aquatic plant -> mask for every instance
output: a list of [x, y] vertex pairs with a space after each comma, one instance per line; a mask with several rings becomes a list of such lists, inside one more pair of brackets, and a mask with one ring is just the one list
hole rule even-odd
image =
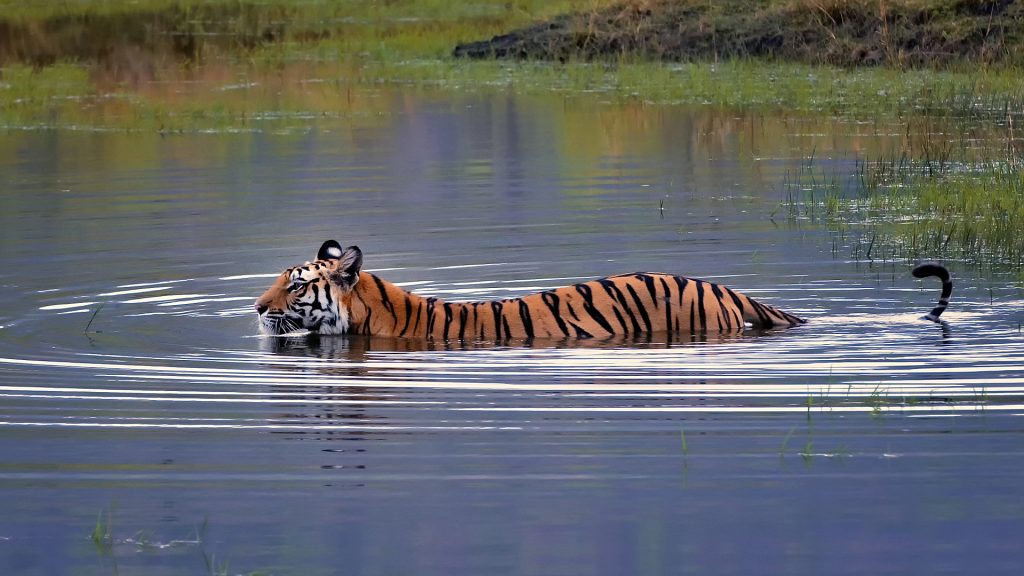
[[961, 260], [980, 265], [1005, 264], [1019, 271], [1024, 267], [1024, 166], [1013, 145], [1001, 150], [981, 150], [947, 147], [940, 149], [921, 147], [916, 154], [908, 150], [871, 161], [859, 161], [854, 173], [827, 172], [811, 160], [802, 164], [782, 183], [785, 190], [784, 209], [790, 218], [806, 218], [822, 222], [850, 238], [850, 252], [857, 259], [902, 260], [929, 257]]
[[810, 464], [814, 455], [812, 451], [813, 447], [813, 441], [809, 438], [799, 453], [805, 464]]
[[113, 537], [111, 531], [111, 513], [109, 509], [104, 509], [98, 513], [96, 522], [90, 534], [90, 539], [100, 553], [106, 555], [112, 551], [113, 543]]
[[780, 459], [785, 457], [789, 441], [790, 441], [796, 430], [795, 426], [788, 431], [788, 432], [783, 439], [779, 449], [779, 453]]

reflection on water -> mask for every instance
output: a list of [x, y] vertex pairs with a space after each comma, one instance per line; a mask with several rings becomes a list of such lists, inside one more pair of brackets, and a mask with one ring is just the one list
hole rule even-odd
[[[1010, 572], [1024, 524], [1024, 498], [1020, 498], [1024, 386], [1019, 282], [1006, 270], [980, 271], [949, 263], [958, 281], [946, 327], [919, 320], [938, 296], [938, 286], [910, 278], [911, 262], [847, 262], [842, 237], [800, 221], [774, 221], [784, 175], [806, 149], [826, 150], [840, 168], [860, 149], [885, 149], [894, 137], [867, 127], [730, 112], [498, 97], [443, 101], [428, 95], [381, 93], [376, 104], [388, 112], [302, 134], [153, 137], [135, 134], [0, 134], [0, 166], [6, 178], [0, 204], [0, 483], [0, 572], [16, 574], [110, 574], [87, 539], [101, 510], [110, 508], [119, 573], [183, 573], [203, 565], [199, 545], [139, 550], [137, 532], [163, 543], [194, 538], [195, 527], [208, 519], [202, 547], [244, 573], [331, 574], [342, 564], [356, 573], [623, 574], [678, 572], [741, 574], [760, 573], [767, 561], [790, 573]], [[718, 337], [570, 342], [450, 343], [364, 338], [267, 338], [257, 336], [252, 302], [272, 277], [331, 237], [362, 246], [368, 269], [413, 291], [453, 299], [504, 298], [607, 274], [654, 269], [713, 279], [810, 319], [808, 325], [785, 331]]]

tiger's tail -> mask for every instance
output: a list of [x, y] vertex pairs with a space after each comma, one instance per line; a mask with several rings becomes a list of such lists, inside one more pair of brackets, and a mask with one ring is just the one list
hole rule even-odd
[[806, 323], [806, 320], [793, 315], [773, 306], [764, 304], [746, 296], [741, 297], [733, 291], [734, 298], [742, 313], [743, 319], [750, 327], [760, 329], [767, 329], [787, 326], [791, 327]]
[[937, 304], [929, 313], [921, 318], [935, 322], [939, 322], [939, 317], [948, 306], [952, 291], [952, 281], [951, 276], [947, 269], [941, 265], [934, 263], [926, 263], [915, 267], [912, 271], [913, 276], [917, 278], [926, 278], [932, 276], [938, 277], [942, 283], [942, 290], [940, 298]]

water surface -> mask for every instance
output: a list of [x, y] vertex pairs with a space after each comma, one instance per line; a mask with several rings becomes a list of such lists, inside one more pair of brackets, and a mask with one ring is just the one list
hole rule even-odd
[[[949, 263], [958, 282], [945, 327], [918, 320], [939, 295], [937, 282], [911, 279], [912, 262], [854, 260], [856, 237], [784, 216], [782, 181], [811, 151], [837, 170], [854, 170], [856, 158], [892, 150], [907, 135], [903, 127], [697, 108], [614, 105], [584, 98], [445, 95], [374, 91], [374, 113], [321, 123], [306, 132], [169, 135], [61, 130], [0, 133], [0, 262], [0, 499], [0, 572], [7, 574], [174, 574], [207, 572], [293, 574], [486, 574], [1017, 573], [1024, 517], [1020, 479], [1024, 470], [1024, 364], [1020, 285], [1011, 272]], [[257, 337], [252, 302], [282, 268], [310, 259], [328, 237], [363, 248], [366, 269], [417, 292], [453, 299], [503, 298], [604, 275], [641, 270], [671, 272], [718, 281], [809, 319], [809, 325], [778, 333], [633, 342], [428, 343], [359, 338], [273, 339]], [[112, 547], [100, 550], [88, 539], [100, 513], [109, 513]]]

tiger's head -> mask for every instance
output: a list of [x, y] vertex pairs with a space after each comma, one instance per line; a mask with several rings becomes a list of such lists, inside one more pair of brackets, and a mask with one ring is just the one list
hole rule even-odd
[[337, 241], [329, 240], [322, 245], [317, 254], [315, 261], [289, 268], [277, 277], [272, 286], [255, 301], [255, 308], [259, 318], [259, 329], [262, 334], [277, 335], [304, 330], [326, 334], [343, 334], [347, 332], [350, 324], [349, 312], [353, 289], [359, 280], [359, 275], [362, 263], [362, 254], [358, 247], [352, 246], [343, 249]]

